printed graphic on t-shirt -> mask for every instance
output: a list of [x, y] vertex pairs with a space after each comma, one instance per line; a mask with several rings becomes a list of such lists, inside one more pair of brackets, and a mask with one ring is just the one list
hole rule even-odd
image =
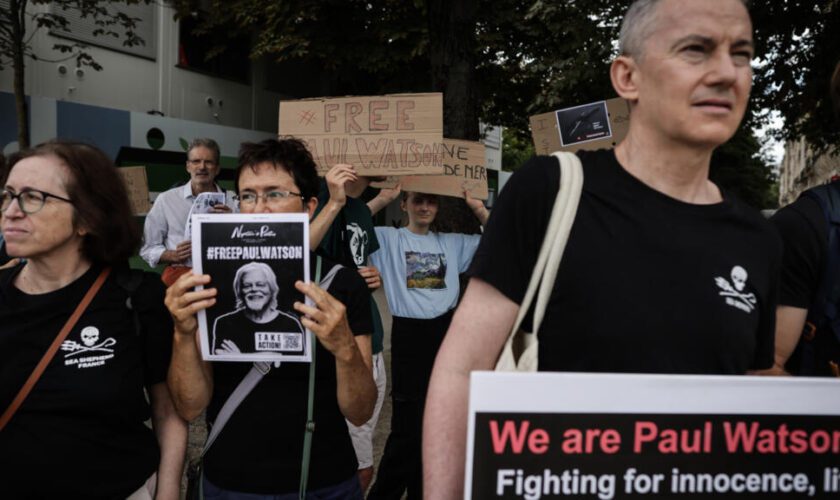
[[78, 341], [70, 339], [63, 342], [60, 349], [65, 352], [64, 357], [64, 362], [65, 366], [71, 366], [75, 365], [78, 369], [100, 366], [114, 357], [114, 351], [113, 346], [118, 342], [112, 337], [106, 338], [102, 338], [100, 331], [96, 326], [87, 326], [81, 329]]
[[349, 235], [349, 248], [353, 257], [354, 263], [358, 266], [362, 266], [365, 261], [364, 249], [367, 247], [368, 239], [368, 233], [356, 223], [347, 223], [346, 230]]
[[446, 273], [446, 256], [442, 253], [435, 253], [415, 252], [405, 251], [406, 261], [406, 270], [407, 288], [412, 289], [446, 289], [445, 279]]
[[725, 297], [725, 302], [729, 305], [748, 313], [752, 312], [755, 308], [756, 298], [754, 293], [745, 293], [746, 284], [748, 277], [748, 272], [742, 267], [737, 265], [732, 268], [730, 274], [731, 282], [723, 277], [715, 277], [715, 283], [720, 289], [718, 293], [720, 296]]

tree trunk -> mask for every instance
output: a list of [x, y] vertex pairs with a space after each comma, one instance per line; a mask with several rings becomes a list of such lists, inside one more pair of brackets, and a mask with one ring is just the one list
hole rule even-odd
[[18, 133], [18, 146], [21, 150], [29, 147], [29, 127], [25, 96], [25, 75], [24, 52], [25, 20], [26, 0], [10, 0], [9, 9], [11, 13], [10, 20], [12, 24], [13, 42], [13, 64], [14, 80], [13, 84], [15, 99]]
[[[430, 41], [429, 49], [431, 69], [432, 87], [437, 91], [443, 92], [444, 137], [477, 141], [479, 137], [478, 99], [475, 87], [476, 14], [477, 10], [477, 0], [428, 0], [428, 21]], [[437, 224], [440, 231], [474, 234], [480, 231], [479, 223], [462, 200], [442, 196]]]
[[429, 0], [428, 5], [430, 45], [429, 50], [431, 67], [432, 87], [436, 90], [444, 93], [444, 134], [447, 138], [471, 140], [478, 140], [479, 136], [477, 95], [475, 89], [475, 40], [477, 0]]

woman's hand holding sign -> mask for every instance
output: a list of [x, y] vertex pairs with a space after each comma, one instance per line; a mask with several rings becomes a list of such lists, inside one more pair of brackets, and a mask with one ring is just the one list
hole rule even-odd
[[342, 208], [346, 202], [346, 198], [345, 183], [352, 182], [359, 179], [352, 165], [346, 164], [336, 164], [328, 171], [325, 177], [330, 196], [330, 201]]
[[210, 281], [210, 275], [199, 275], [191, 273], [185, 273], [174, 284], [167, 289], [164, 302], [173, 318], [175, 327], [175, 334], [194, 337], [198, 327], [196, 316], [197, 312], [215, 304], [215, 297], [217, 292], [215, 288], [206, 288], [202, 290], [193, 290], [197, 285], [207, 285]]
[[337, 360], [348, 360], [352, 358], [354, 351], [358, 351], [346, 317], [346, 307], [328, 293], [313, 283], [305, 283], [298, 280], [295, 284], [296, 289], [304, 294], [312, 300], [313, 305], [295, 302], [294, 309], [302, 314], [301, 323], [313, 332], [324, 347], [334, 355]]
[[370, 335], [354, 335], [349, 326], [345, 305], [315, 284], [296, 281], [295, 288], [312, 300], [312, 305], [299, 302], [294, 302], [294, 309], [301, 314], [301, 324], [314, 333], [320, 343], [334, 356], [336, 364], [337, 392], [339, 406], [344, 417], [356, 426], [361, 425], [369, 419], [373, 412], [377, 393], [371, 370], [371, 346]]

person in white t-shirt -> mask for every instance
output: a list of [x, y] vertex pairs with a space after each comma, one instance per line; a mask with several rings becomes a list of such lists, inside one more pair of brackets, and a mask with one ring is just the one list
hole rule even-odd
[[[459, 274], [467, 270], [481, 235], [441, 233], [431, 230], [439, 208], [439, 196], [413, 192], [405, 192], [400, 207], [408, 213], [409, 225], [403, 228], [383, 227], [374, 228], [381, 248], [370, 256], [372, 264], [380, 270], [386, 298], [393, 317], [391, 334], [392, 370], [392, 400], [393, 406], [391, 430], [374, 484], [368, 498], [399, 498], [407, 488], [409, 499], [422, 497], [421, 431], [425, 394], [436, 354], [450, 321], [459, 296]], [[369, 204], [373, 212], [394, 200], [400, 191], [396, 190], [383, 190]], [[467, 203], [481, 224], [485, 223], [489, 214], [482, 202], [465, 195]]]

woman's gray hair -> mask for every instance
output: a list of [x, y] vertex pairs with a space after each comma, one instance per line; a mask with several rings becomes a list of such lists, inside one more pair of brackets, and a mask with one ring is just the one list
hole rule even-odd
[[[651, 34], [654, 28], [656, 15], [656, 10], [657, 4], [662, 0], [635, 0], [628, 9], [623, 19], [620, 30], [619, 39], [619, 54], [640, 58], [643, 54], [643, 48], [644, 42]], [[748, 8], [749, 4], [748, 0], [740, 0], [744, 6]]]

